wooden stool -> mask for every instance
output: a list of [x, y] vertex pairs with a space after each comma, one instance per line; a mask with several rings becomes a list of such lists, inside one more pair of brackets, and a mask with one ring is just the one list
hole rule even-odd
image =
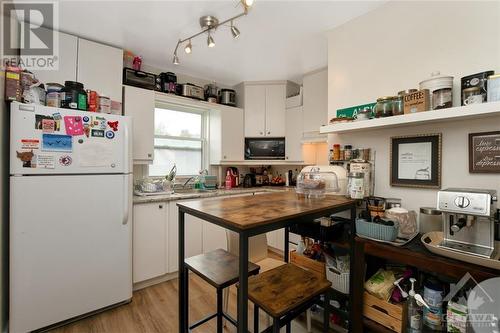
[[[236, 256], [222, 249], [218, 249], [210, 252], [185, 259], [185, 275], [187, 278], [189, 269], [190, 270], [214, 287], [217, 291], [217, 312], [204, 318], [189, 326], [189, 331], [193, 329], [216, 317], [217, 317], [217, 332], [222, 333], [223, 329], [222, 320], [225, 318], [234, 325], [237, 326], [237, 321], [223, 311], [223, 289], [237, 283], [239, 279], [239, 258]], [[248, 264], [248, 276], [258, 274], [260, 267], [250, 262]], [[187, 305], [189, 300], [188, 291], [184, 294], [188, 299], [185, 300]], [[188, 290], [188, 281], [186, 281], [186, 290]]]
[[[281, 327], [286, 326], [286, 331], [290, 333], [290, 324], [292, 320], [305, 311], [312, 305], [319, 302], [320, 295], [324, 294], [325, 300], [325, 304], [329, 304], [329, 297], [327, 292], [331, 286], [330, 282], [316, 273], [305, 270], [292, 264], [287, 264], [249, 278], [249, 286], [248, 291], [249, 299], [255, 304], [254, 317], [254, 332], [259, 332], [258, 323], [258, 311], [260, 307], [273, 318], [273, 326], [268, 328], [263, 332], [268, 332], [279, 333]], [[329, 318], [328, 307], [324, 305], [324, 332], [328, 332], [329, 326]]]

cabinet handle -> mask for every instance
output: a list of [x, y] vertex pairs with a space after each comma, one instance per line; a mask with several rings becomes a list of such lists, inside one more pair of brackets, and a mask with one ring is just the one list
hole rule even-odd
[[260, 135], [263, 135], [263, 132], [261, 130]]
[[163, 209], [163, 205], [159, 205], [159, 209]]
[[286, 157], [287, 161], [289, 158], [287, 155]]
[[152, 157], [152, 153], [149, 153], [147, 154], [149, 159], [150, 158]]
[[225, 155], [224, 154], [223, 159], [226, 159], [228, 157]]
[[266, 133], [269, 135], [272, 133], [269, 131]]

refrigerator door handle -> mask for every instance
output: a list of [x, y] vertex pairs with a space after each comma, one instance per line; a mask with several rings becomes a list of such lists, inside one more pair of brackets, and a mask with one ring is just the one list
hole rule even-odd
[[131, 189], [129, 187], [129, 181], [127, 177], [124, 177], [125, 179], [124, 183], [123, 181], [124, 186], [124, 190], [123, 192], [124, 194], [123, 198], [124, 203], [123, 201], [124, 208], [122, 225], [123, 224], [124, 225], [128, 224], [129, 214], [129, 199], [128, 197], [130, 194]]

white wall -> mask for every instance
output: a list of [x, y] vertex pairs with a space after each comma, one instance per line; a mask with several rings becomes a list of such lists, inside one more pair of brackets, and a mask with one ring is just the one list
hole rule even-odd
[[[460, 105], [460, 78], [466, 75], [492, 69], [500, 73], [500, 2], [478, 2], [448, 1], [444, 2], [422, 1], [418, 2], [394, 1], [329, 32], [328, 62], [329, 76], [329, 117], [334, 117], [336, 109], [374, 101], [378, 96], [393, 95], [400, 90], [418, 87], [418, 83], [428, 77], [435, 70], [454, 76], [454, 104]], [[389, 153], [391, 136], [439, 132], [443, 134], [442, 187], [460, 186], [500, 190], [500, 174], [494, 175], [469, 174], [467, 141], [469, 133], [496, 130], [500, 130], [500, 117], [428, 125], [329, 136], [329, 145], [336, 142], [352, 144], [359, 147], [370, 147], [376, 151], [376, 174], [375, 195], [402, 198], [404, 206], [417, 210], [422, 206], [435, 206], [436, 190], [415, 189], [391, 187], [389, 183]]]

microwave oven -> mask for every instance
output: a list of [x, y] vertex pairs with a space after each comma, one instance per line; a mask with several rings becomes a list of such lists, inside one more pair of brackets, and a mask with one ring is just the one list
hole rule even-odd
[[285, 160], [285, 138], [245, 138], [245, 160]]

